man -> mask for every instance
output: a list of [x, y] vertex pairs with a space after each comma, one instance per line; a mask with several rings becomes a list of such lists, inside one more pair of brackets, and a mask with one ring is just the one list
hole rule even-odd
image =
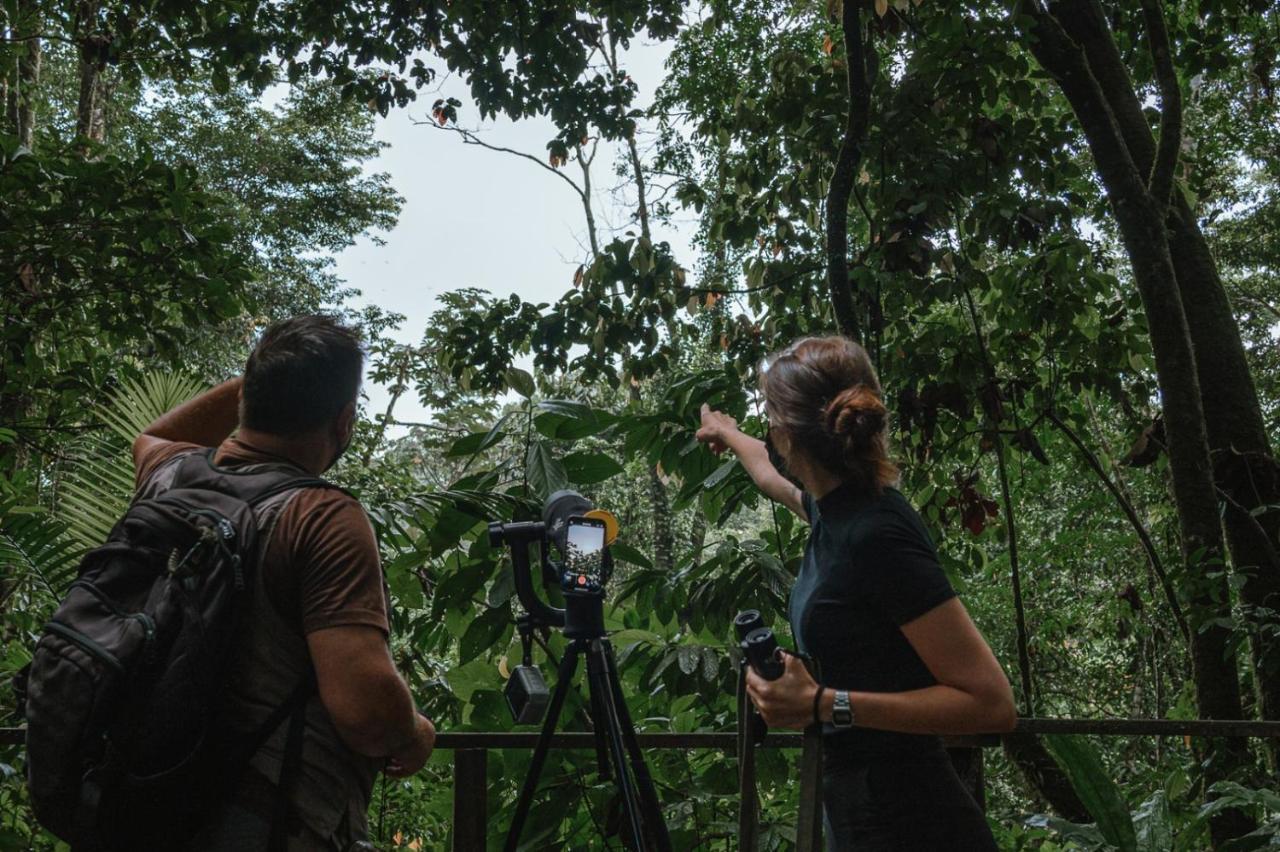
[[[250, 587], [248, 616], [230, 665], [225, 724], [238, 731], [253, 731], [285, 703], [313, 669], [317, 688], [307, 704], [299, 770], [292, 781], [289, 849], [344, 850], [367, 835], [366, 811], [377, 771], [399, 778], [418, 772], [430, 754], [436, 733], [430, 720], [419, 714], [388, 653], [388, 605], [374, 532], [358, 501], [336, 488], [311, 487], [292, 490], [256, 505], [260, 553], [258, 570]], [[278, 323], [267, 330], [248, 359], [243, 379], [232, 379], [161, 416], [134, 440], [133, 453], [139, 493], [148, 496], [166, 488], [182, 456], [216, 446], [215, 465], [230, 472], [264, 464], [294, 467], [300, 476], [321, 474], [335, 463], [351, 442], [365, 357], [356, 333], [326, 316], [304, 316]], [[277, 815], [276, 785], [284, 762], [285, 722], [255, 755], [235, 794], [190, 846], [190, 850], [265, 850]]]

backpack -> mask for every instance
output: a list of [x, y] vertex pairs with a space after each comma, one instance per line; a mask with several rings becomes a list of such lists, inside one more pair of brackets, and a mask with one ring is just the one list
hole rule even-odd
[[46, 828], [78, 849], [174, 849], [188, 839], [217, 806], [228, 800], [254, 753], [286, 718], [292, 717], [279, 789], [283, 802], [300, 754], [304, 706], [315, 690], [313, 674], [254, 732], [235, 735], [216, 724], [233, 641], [247, 605], [261, 547], [253, 505], [281, 492], [306, 487], [336, 487], [285, 465], [252, 465], [241, 471], [216, 468], [212, 449], [178, 457], [171, 487], [154, 496], [135, 500], [103, 545], [84, 555], [76, 578], [37, 643], [26, 684], [28, 790], [35, 815]]

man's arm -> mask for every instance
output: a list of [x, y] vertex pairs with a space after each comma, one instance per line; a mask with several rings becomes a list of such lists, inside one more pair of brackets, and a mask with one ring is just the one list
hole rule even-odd
[[395, 668], [383, 632], [376, 628], [362, 625], [326, 628], [307, 633], [307, 640], [316, 675], [321, 700], [343, 741], [355, 752], [372, 757], [388, 757], [399, 776], [415, 773], [429, 756], [434, 740], [434, 729], [429, 720], [417, 713], [407, 686]]
[[178, 442], [190, 443], [208, 447], [216, 447], [236, 429], [242, 379], [237, 377], [223, 383], [167, 412], [148, 425], [133, 443], [133, 456], [136, 470], [143, 460], [163, 444]]

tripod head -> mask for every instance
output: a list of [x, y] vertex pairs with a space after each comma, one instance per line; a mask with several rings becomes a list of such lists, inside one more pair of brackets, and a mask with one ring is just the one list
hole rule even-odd
[[[605, 635], [603, 620], [603, 599], [606, 585], [613, 573], [613, 560], [607, 546], [617, 537], [617, 520], [608, 512], [597, 508], [586, 498], [576, 492], [565, 490], [553, 493], [544, 504], [541, 521], [489, 523], [489, 542], [494, 546], [505, 544], [510, 548], [517, 596], [534, 625], [561, 628], [568, 638], [596, 638]], [[558, 581], [565, 598], [565, 608], [550, 606], [536, 594], [529, 548], [538, 545], [538, 561], [545, 583], [548, 577]]]

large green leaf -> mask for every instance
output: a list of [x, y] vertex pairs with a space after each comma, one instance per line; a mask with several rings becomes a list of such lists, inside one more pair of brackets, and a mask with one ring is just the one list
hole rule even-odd
[[1164, 790], [1158, 790], [1134, 811], [1133, 815], [1139, 852], [1171, 852], [1174, 841], [1168, 805]]
[[1087, 739], [1075, 735], [1057, 734], [1045, 736], [1045, 744], [1055, 760], [1067, 775], [1079, 797], [1107, 842], [1124, 852], [1137, 852], [1137, 839], [1132, 817], [1119, 789], [1105, 768], [1097, 751]]
[[538, 413], [534, 419], [535, 426], [540, 433], [549, 438], [568, 440], [574, 440], [598, 434], [608, 428], [616, 422], [617, 418], [610, 413], [598, 410], [579, 402], [568, 400], [544, 400], [536, 406]]
[[612, 458], [601, 453], [585, 452], [576, 452], [565, 455], [561, 461], [567, 476], [571, 482], [582, 485], [600, 483], [624, 471], [622, 465]]
[[551, 494], [567, 486], [567, 476], [563, 465], [555, 458], [550, 443], [539, 440], [535, 440], [530, 443], [526, 460], [526, 473], [529, 485], [534, 494], [544, 500]]
[[463, 665], [477, 658], [481, 653], [498, 645], [512, 624], [509, 609], [504, 606], [487, 609], [469, 624], [459, 643], [459, 662]]
[[507, 434], [501, 430], [510, 415], [505, 415], [496, 421], [489, 430], [473, 432], [453, 442], [445, 452], [445, 457], [463, 457], [476, 454], [485, 450], [500, 442]]

